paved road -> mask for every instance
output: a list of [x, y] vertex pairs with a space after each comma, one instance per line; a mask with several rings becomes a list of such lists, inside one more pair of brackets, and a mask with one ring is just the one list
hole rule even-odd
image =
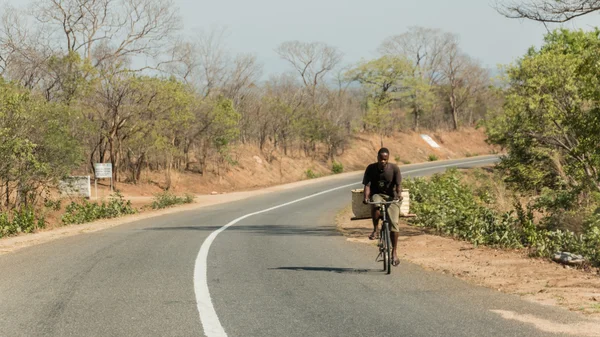
[[[334, 215], [350, 201], [350, 191], [362, 177], [358, 174], [235, 202], [144, 220], [97, 232], [70, 237], [31, 247], [0, 256], [0, 336], [324, 336], [549, 336], [532, 325], [505, 319], [492, 310], [504, 310], [564, 323], [576, 322], [578, 317], [558, 309], [536, 305], [486, 289], [470, 285], [451, 277], [426, 271], [404, 262], [388, 276], [380, 272], [380, 264], [375, 262], [375, 247], [350, 243], [335, 231]], [[405, 176], [427, 175], [453, 165], [466, 167], [491, 163], [496, 158], [486, 157], [458, 161], [417, 165], [401, 168]], [[314, 196], [274, 209], [263, 211], [310, 195]]]

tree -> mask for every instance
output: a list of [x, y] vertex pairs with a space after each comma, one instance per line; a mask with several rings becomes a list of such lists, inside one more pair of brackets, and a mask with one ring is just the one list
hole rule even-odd
[[487, 74], [478, 64], [460, 50], [457, 41], [448, 45], [441, 67], [441, 72], [444, 81], [442, 89], [449, 102], [454, 131], [459, 128], [460, 115], [470, 102], [474, 100], [481, 91], [485, 90], [487, 82]]
[[327, 102], [328, 89], [324, 84], [327, 75], [332, 72], [342, 59], [342, 54], [337, 48], [320, 42], [312, 42], [308, 43], [297, 41], [288, 41], [279, 45], [276, 50], [280, 57], [290, 63], [294, 69], [299, 75], [304, 86], [303, 90], [308, 99], [302, 106], [303, 114], [298, 118], [296, 127], [304, 141], [304, 149], [305, 153], [315, 155], [317, 143], [326, 140], [328, 131], [326, 125], [327, 118], [325, 108]]
[[556, 23], [563, 23], [578, 17], [600, 10], [600, 0], [594, 0], [528, 0], [517, 2], [500, 1], [496, 3], [496, 8], [498, 12], [507, 17], [512, 18], [523, 18], [541, 22]]
[[409, 60], [400, 56], [383, 56], [378, 59], [361, 63], [347, 73], [348, 77], [362, 84], [365, 88], [367, 92], [367, 114], [364, 119], [367, 125], [368, 125], [379, 133], [381, 137], [393, 130], [393, 124], [391, 118], [390, 106], [392, 102], [399, 101], [408, 94], [407, 81], [412, 78], [413, 70], [413, 66]]
[[300, 76], [306, 88], [308, 88], [311, 96], [314, 99], [318, 85], [322, 84], [324, 77], [336, 67], [341, 60], [342, 55], [337, 48], [330, 46], [324, 43], [316, 42], [307, 43], [298, 41], [288, 41], [279, 45], [276, 50], [280, 57], [290, 63], [295, 70]]
[[3, 14], [1, 18], [0, 35], [0, 59], [1, 75], [5, 78], [16, 82], [27, 88], [32, 89], [38, 86], [39, 82], [46, 76], [46, 70], [50, 57], [55, 54], [49, 42], [51, 39], [51, 31], [47, 30], [40, 26], [32, 25], [26, 14], [22, 11], [6, 5], [3, 9]]
[[171, 185], [171, 172], [174, 162], [184, 154], [180, 145], [184, 143], [184, 135], [193, 120], [192, 108], [195, 98], [194, 94], [183, 84], [173, 79], [163, 79], [154, 77], [140, 76], [132, 79], [132, 93], [130, 109], [134, 111], [130, 125], [123, 136], [123, 145], [127, 150], [127, 167], [131, 175], [131, 179], [135, 184], [140, 180], [141, 170], [150, 158], [163, 163], [165, 168], [166, 185], [164, 189], [169, 189]]
[[84, 59], [88, 59], [96, 67], [115, 62], [127, 60], [134, 56], [156, 57], [165, 51], [174, 33], [179, 30], [181, 21], [171, 0], [39, 0], [34, 3], [33, 14], [36, 20], [47, 27], [55, 27], [59, 29], [53, 32], [58, 36], [54, 39], [64, 52], [78, 52]]
[[217, 156], [217, 173], [220, 174], [221, 165], [227, 161], [233, 161], [229, 153], [230, 147], [230, 143], [238, 138], [240, 133], [239, 128], [239, 122], [241, 118], [240, 113], [236, 111], [231, 100], [221, 96], [204, 103], [209, 105], [209, 110], [206, 117], [207, 121], [205, 131], [202, 137], [201, 156], [201, 164], [203, 168], [206, 166], [206, 159], [210, 149], [216, 150]]
[[75, 115], [72, 110], [61, 104], [49, 103], [25, 89], [6, 83], [0, 78], [0, 197], [7, 208], [33, 206], [42, 194], [47, 191], [50, 186], [55, 186], [59, 179], [67, 175], [82, 162], [80, 143], [69, 133]]
[[442, 65], [447, 53], [448, 47], [457, 39], [455, 35], [444, 32], [438, 29], [432, 29], [420, 27], [410, 27], [408, 31], [404, 33], [386, 38], [379, 47], [379, 51], [384, 55], [388, 55], [404, 57], [411, 61], [413, 65], [413, 74], [412, 83], [409, 85], [411, 92], [407, 97], [413, 114], [413, 130], [417, 131], [420, 126], [420, 120], [426, 110], [432, 110], [437, 100], [434, 91], [435, 87], [440, 84], [442, 77]]
[[509, 175], [509, 180], [522, 189], [541, 190], [544, 186], [553, 189], [567, 188], [575, 194], [587, 191], [600, 191], [600, 106], [600, 87], [597, 76], [600, 63], [600, 30], [590, 32], [558, 30], [546, 35], [544, 45], [539, 51], [532, 49], [514, 66], [507, 70], [510, 83], [505, 102], [505, 115], [501, 115], [490, 123], [488, 131], [490, 142], [504, 146], [509, 152], [503, 162], [503, 166]]

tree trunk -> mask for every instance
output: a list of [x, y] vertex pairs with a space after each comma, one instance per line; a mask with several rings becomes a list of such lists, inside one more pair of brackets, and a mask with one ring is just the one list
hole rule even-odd
[[454, 94], [455, 93], [452, 93], [449, 98], [452, 112], [453, 126], [454, 130], [458, 130], [458, 109], [456, 105], [456, 98]]
[[418, 132], [419, 128], [419, 122], [420, 117], [419, 114], [419, 110], [417, 106], [414, 106], [413, 109], [414, 121], [413, 130], [416, 132]]
[[113, 189], [116, 189], [118, 175], [117, 177], [117, 169], [118, 167], [117, 162], [118, 152], [117, 154], [117, 149], [114, 143], [114, 138], [112, 134], [111, 135], [108, 139], [110, 157], [110, 161], [112, 165], [112, 179]]

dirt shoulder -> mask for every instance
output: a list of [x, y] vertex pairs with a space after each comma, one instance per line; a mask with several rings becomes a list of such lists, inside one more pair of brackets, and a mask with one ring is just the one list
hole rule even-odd
[[[583, 314], [587, 317], [599, 320], [595, 328], [596, 336], [600, 336], [600, 275], [569, 268], [545, 259], [529, 258], [525, 252], [517, 250], [503, 250], [486, 247], [475, 247], [469, 243], [435, 235], [428, 229], [411, 226], [402, 220], [399, 242], [400, 248], [399, 259], [420, 265], [425, 269], [452, 275], [477, 285], [488, 287], [506, 293], [519, 295], [524, 299], [547, 305], [559, 306]], [[374, 245], [367, 237], [372, 230], [371, 220], [349, 220], [353, 216], [350, 205], [338, 214], [336, 221], [339, 230], [352, 242]]]

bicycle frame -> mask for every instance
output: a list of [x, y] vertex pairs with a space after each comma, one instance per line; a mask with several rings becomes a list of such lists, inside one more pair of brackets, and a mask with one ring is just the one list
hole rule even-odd
[[368, 202], [368, 204], [374, 205], [378, 205], [380, 208], [380, 215], [382, 219], [382, 226], [381, 230], [378, 244], [379, 250], [379, 254], [376, 258], [376, 262], [380, 255], [383, 257], [383, 270], [388, 274], [392, 273], [391, 272], [392, 248], [390, 231], [389, 222], [387, 218], [387, 205], [392, 204], [398, 201], [393, 201], [389, 202]]

